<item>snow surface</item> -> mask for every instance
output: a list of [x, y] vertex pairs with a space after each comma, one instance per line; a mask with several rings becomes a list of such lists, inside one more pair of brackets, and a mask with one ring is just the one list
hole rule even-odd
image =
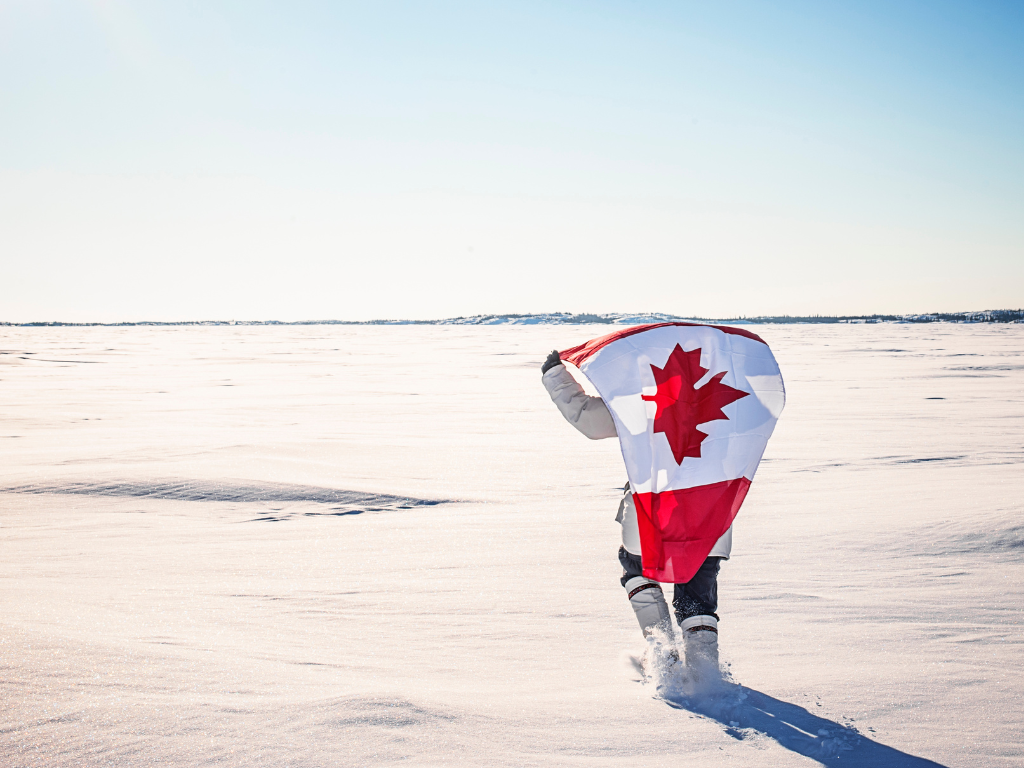
[[0, 667], [0, 766], [683, 765], [1024, 766], [1021, 600], [1024, 551], [1024, 327], [937, 325], [755, 326], [772, 347], [787, 381], [788, 403], [736, 526], [734, 553], [720, 579], [723, 680], [705, 683], [657, 666], [646, 683], [633, 663], [646, 649], [618, 580], [616, 505], [624, 473], [616, 441], [587, 441], [561, 419], [540, 384], [539, 363], [547, 353], [604, 333], [608, 326], [259, 326], [0, 329]]

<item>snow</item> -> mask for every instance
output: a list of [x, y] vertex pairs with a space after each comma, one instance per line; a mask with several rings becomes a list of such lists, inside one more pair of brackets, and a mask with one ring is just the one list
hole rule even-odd
[[788, 401], [735, 529], [734, 555], [720, 575], [721, 652], [727, 676], [708, 688], [680, 674], [644, 682], [629, 659], [647, 651], [618, 580], [616, 506], [624, 474], [616, 441], [586, 441], [561, 419], [540, 384], [539, 363], [547, 353], [605, 333], [607, 325], [377, 326], [6, 327], [0, 330], [0, 584], [0, 766], [681, 765], [1024, 766], [1021, 606], [1024, 545], [1024, 331], [1019, 324], [750, 325], [772, 346], [786, 380]]

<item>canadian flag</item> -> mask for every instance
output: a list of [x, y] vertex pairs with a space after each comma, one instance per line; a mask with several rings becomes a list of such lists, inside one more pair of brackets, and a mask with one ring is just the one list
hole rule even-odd
[[684, 583], [690, 580], [736, 517], [785, 402], [784, 381], [770, 348], [759, 336], [740, 328], [673, 322], [632, 327], [590, 341], [559, 353], [563, 361], [575, 365], [594, 385], [614, 419], [637, 512], [644, 576], [664, 583]]

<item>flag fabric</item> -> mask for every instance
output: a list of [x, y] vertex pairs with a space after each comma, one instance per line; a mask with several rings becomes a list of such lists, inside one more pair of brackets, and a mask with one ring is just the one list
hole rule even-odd
[[677, 322], [651, 324], [624, 329], [561, 352], [562, 361], [575, 365], [593, 384], [613, 416], [637, 512], [644, 576], [665, 583], [686, 583], [693, 577], [718, 540], [730, 527], [742, 504], [786, 399], [782, 375], [769, 347], [760, 337], [742, 328]]

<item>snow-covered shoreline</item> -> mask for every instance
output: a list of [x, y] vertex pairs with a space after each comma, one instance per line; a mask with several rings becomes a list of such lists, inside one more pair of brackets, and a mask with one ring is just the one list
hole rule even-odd
[[0, 322], [0, 327], [123, 327], [142, 326], [167, 327], [190, 326], [248, 326], [278, 325], [291, 326], [320, 325], [598, 325], [633, 325], [662, 322], [690, 322], [716, 324], [769, 324], [814, 324], [917, 323], [1024, 323], [1024, 309], [941, 313], [796, 316], [785, 315], [748, 317], [714, 318], [687, 317], [661, 313], [608, 313], [602, 314], [580, 313], [491, 314], [430, 320], [404, 319], [384, 319], [361, 321], [339, 320], [311, 320], [289, 321], [265, 320], [142, 321], [105, 323], [45, 321], [16, 323], [12, 322]]

